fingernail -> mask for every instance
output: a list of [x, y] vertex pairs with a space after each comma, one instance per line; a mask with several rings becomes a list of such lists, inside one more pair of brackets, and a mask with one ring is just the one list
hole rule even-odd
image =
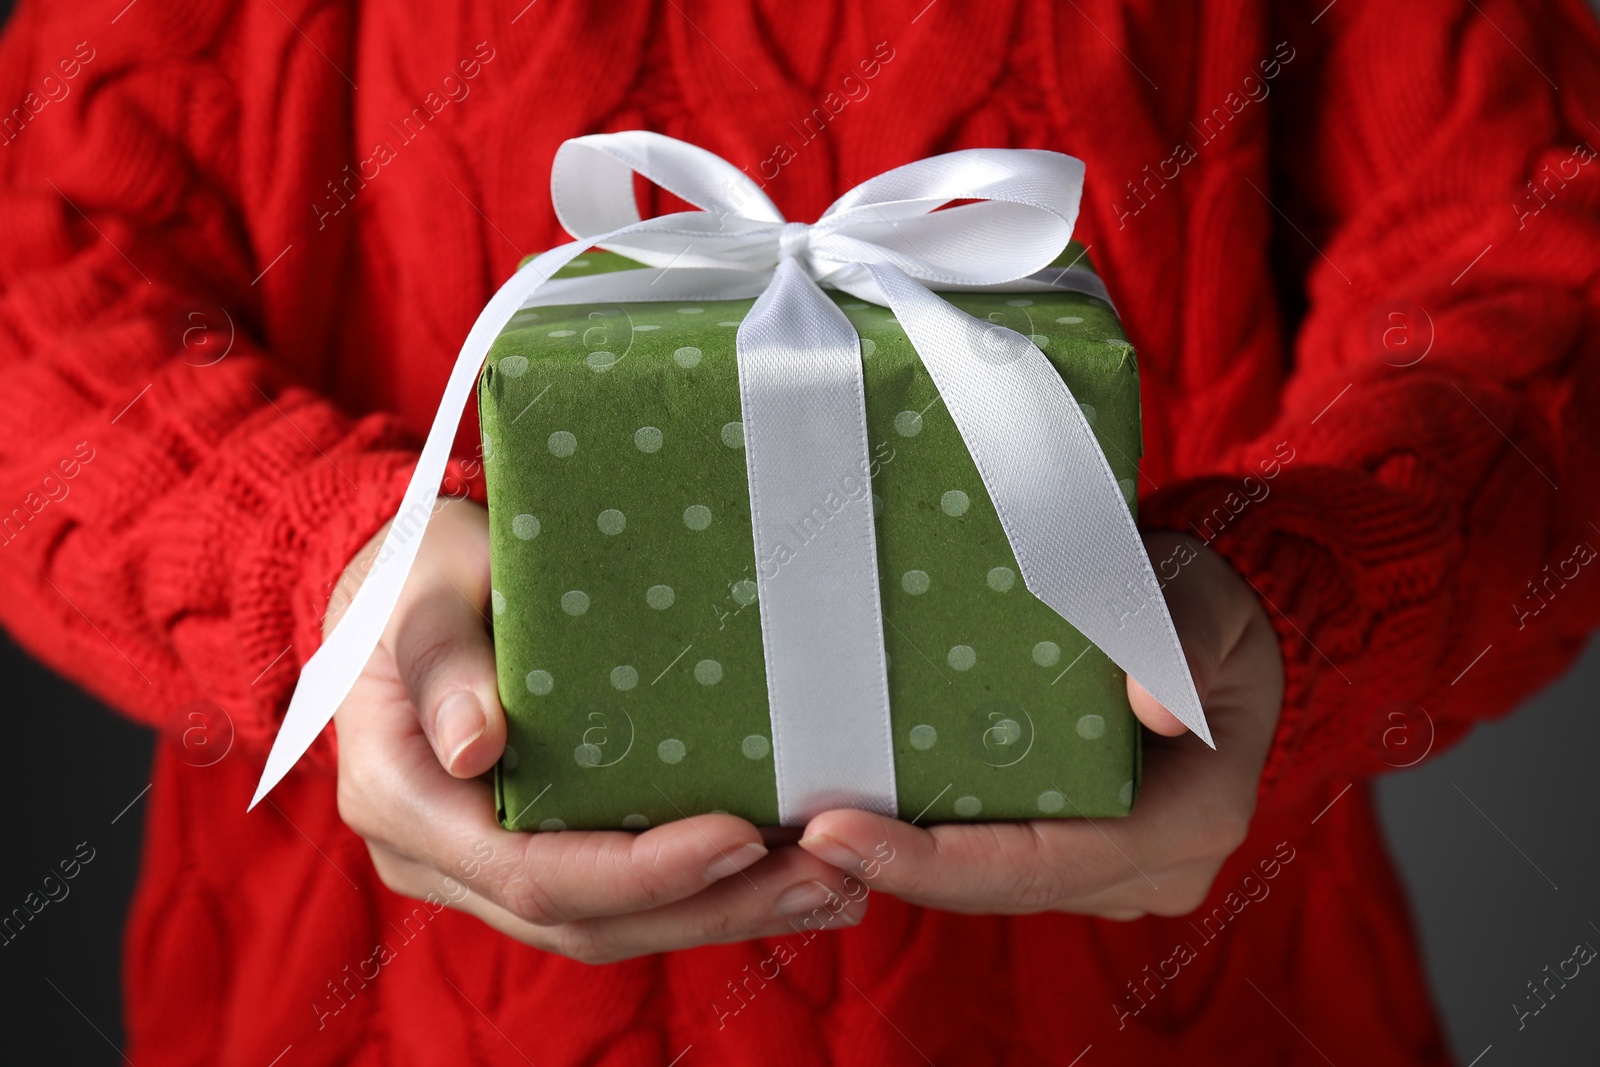
[[721, 855], [707, 866], [704, 873], [705, 879], [708, 883], [715, 882], [744, 870], [763, 858], [769, 852], [761, 843], [750, 842], [732, 851]]
[[818, 881], [809, 881], [792, 887], [781, 894], [775, 903], [775, 913], [780, 918], [793, 918], [813, 912], [829, 903], [837, 894], [827, 886]]
[[446, 699], [440, 707], [435, 718], [435, 736], [440, 751], [447, 753], [445, 764], [446, 770], [451, 770], [465, 749], [480, 737], [486, 731], [487, 719], [482, 707], [475, 695], [467, 691], [459, 691]]
[[825, 835], [803, 838], [798, 844], [811, 854], [831, 865], [850, 872], [859, 871], [863, 865], [863, 861], [855, 852], [832, 837]]

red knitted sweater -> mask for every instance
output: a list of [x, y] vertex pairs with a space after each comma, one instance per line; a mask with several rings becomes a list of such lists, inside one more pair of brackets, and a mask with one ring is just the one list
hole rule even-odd
[[[1563, 668], [1600, 612], [1593, 586], [1600, 369], [1600, 38], [1578, 0], [1136, 2], [1016, 0], [606, 3], [121, 0], [65, 5], [24, 3], [0, 50], [0, 622], [34, 653], [129, 715], [156, 725], [200, 697], [226, 708], [237, 734], [226, 759], [201, 768], [163, 744], [150, 794], [144, 870], [127, 941], [129, 1057], [145, 1064], [333, 1063], [1077, 1063], [1264, 1063], [1419, 1064], [1447, 1059], [1364, 781], [1508, 708]], [[255, 815], [243, 810], [336, 574], [394, 507], [454, 353], [481, 303], [523, 256], [562, 239], [544, 191], [554, 148], [571, 135], [642, 126], [701, 144], [760, 175], [789, 218], [810, 219], [846, 186], [923, 155], [975, 145], [1056, 148], [1088, 162], [1081, 229], [1139, 347], [1147, 424], [1141, 516], [1209, 539], [1259, 590], [1282, 635], [1289, 691], [1253, 830], [1196, 916], [1119, 924], [1064, 915], [962, 918], [880, 898], [862, 927], [800, 942], [773, 979], [774, 941], [713, 947], [597, 968], [541, 954], [450, 910], [436, 915], [381, 888], [361, 842], [339, 822], [326, 740]]]

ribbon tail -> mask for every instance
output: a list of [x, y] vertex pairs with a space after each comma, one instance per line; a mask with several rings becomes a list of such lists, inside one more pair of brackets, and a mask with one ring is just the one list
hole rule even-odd
[[1087, 637], [1141, 684], [1207, 745], [1215, 747], [1172, 620], [1133, 518], [1101, 449], [1070, 389], [1038, 348], [1015, 332], [971, 317], [924, 288], [897, 267], [884, 263], [864, 265], [921, 357], [974, 460], [1016, 556], [1026, 587]]
[[596, 242], [580, 239], [537, 256], [511, 277], [480, 312], [458, 355], [416, 467], [375, 562], [333, 632], [304, 666], [249, 808], [253, 808], [286, 775], [330, 721], [364, 669], [378, 643], [416, 557], [424, 531], [433, 512], [457, 427], [482, 365], [495, 338], [526, 299], [555, 272]]
[[779, 263], [773, 281], [743, 321], [737, 337], [737, 356], [780, 823], [799, 826], [824, 810], [849, 807], [895, 816], [897, 803], [871, 487], [872, 465], [865, 422], [864, 378], [858, 336], [845, 316], [791, 258]]

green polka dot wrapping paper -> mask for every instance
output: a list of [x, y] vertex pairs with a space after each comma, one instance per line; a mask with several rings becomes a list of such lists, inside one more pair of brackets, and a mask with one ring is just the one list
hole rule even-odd
[[[714, 810], [775, 826], [778, 810], [735, 352], [735, 335], [753, 300], [542, 307], [518, 312], [497, 337], [477, 385], [492, 546], [492, 624], [509, 743], [495, 777], [500, 819], [507, 828], [533, 830], [639, 828]], [[861, 592], [882, 598], [898, 811], [919, 824], [1125, 815], [1138, 791], [1140, 738], [1119, 668], [1024, 586], [1013, 553], [967, 449], [905, 334], [888, 309], [829, 292], [861, 338], [871, 479], [839, 484], [814, 519], [871, 492], [881, 588]], [[1141, 448], [1136, 357], [1111, 306], [1093, 296], [1064, 292], [942, 293], [955, 307], [1033, 339], [1075, 395], [1133, 509]], [[636, 267], [625, 258], [596, 250], [567, 266], [559, 278]], [[787, 543], [798, 554], [814, 531], [797, 522]], [[1088, 266], [1081, 247], [1073, 244], [1056, 265]]]

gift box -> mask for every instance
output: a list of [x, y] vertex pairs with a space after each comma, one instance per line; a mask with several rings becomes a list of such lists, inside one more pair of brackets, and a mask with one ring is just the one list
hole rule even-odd
[[[735, 339], [753, 299], [546, 306], [519, 310], [495, 339], [477, 385], [491, 531], [493, 632], [509, 744], [494, 777], [500, 820], [510, 830], [640, 828], [712, 810], [775, 826], [779, 817]], [[871, 492], [880, 586], [860, 593], [881, 599], [897, 813], [919, 824], [1125, 815], [1138, 792], [1140, 731], [1126, 698], [1124, 673], [1070, 624], [1023, 586], [1015, 556], [971, 456], [906, 333], [887, 308], [828, 291], [860, 338], [870, 465], [862, 479], [842, 479], [809, 515], [785, 527], [784, 546], [798, 555], [841, 508]], [[940, 292], [956, 308], [1032, 339], [1075, 396], [1132, 510], [1140, 450], [1139, 393], [1134, 353], [1110, 304], [1079, 291]], [[556, 276], [567, 278], [640, 267], [621, 255], [591, 250]], [[1056, 263], [1090, 270], [1083, 248], [1074, 243]]]

